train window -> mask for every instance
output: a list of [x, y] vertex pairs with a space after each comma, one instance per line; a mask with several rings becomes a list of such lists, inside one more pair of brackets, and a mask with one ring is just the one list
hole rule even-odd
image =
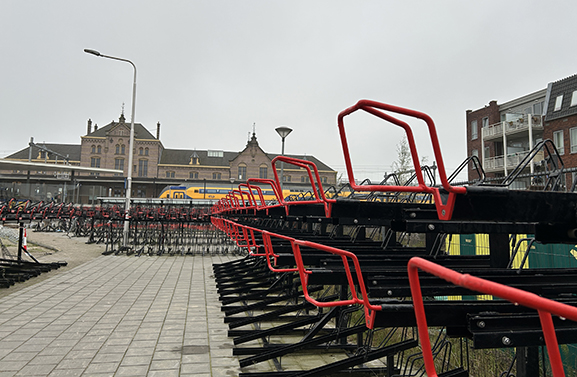
[[199, 191], [200, 190], [196, 189], [195, 188], [194, 193], [199, 193]]

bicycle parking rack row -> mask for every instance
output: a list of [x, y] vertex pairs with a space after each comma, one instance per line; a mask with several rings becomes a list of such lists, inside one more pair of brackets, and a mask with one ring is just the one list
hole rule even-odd
[[[316, 167], [308, 161], [279, 157], [273, 160], [274, 180], [249, 180], [212, 208], [212, 222], [250, 255], [246, 259], [214, 267], [218, 284], [223, 286], [221, 297], [228, 322], [238, 327], [253, 324], [256, 328], [238, 332], [230, 331], [236, 345], [261, 338], [260, 346], [250, 351], [262, 355], [240, 360], [242, 368], [304, 349], [317, 352], [320, 344], [333, 351], [340, 346], [346, 356], [337, 362], [303, 371], [278, 369], [268, 375], [324, 375], [335, 372], [364, 374], [370, 368], [366, 364], [379, 349], [386, 361], [376, 373], [392, 375], [468, 376], [467, 361], [456, 362], [448, 356], [451, 343], [444, 335], [472, 344], [476, 348], [517, 348], [517, 376], [524, 377], [538, 374], [539, 362], [529, 358], [526, 351], [547, 344], [548, 353], [556, 346], [553, 336], [561, 343], [577, 342], [577, 326], [572, 320], [577, 302], [574, 296], [577, 273], [572, 269], [511, 269], [510, 234], [534, 234], [525, 253], [526, 260], [532, 242], [576, 244], [577, 240], [577, 194], [570, 192], [513, 191], [507, 187], [523, 168], [518, 168], [499, 185], [480, 184], [466, 187], [453, 187], [446, 174], [433, 120], [425, 114], [364, 99], [338, 115], [338, 123], [350, 187], [360, 194], [356, 199], [325, 195]], [[343, 118], [358, 110], [365, 111], [404, 129], [412, 155], [417, 183], [413, 186], [356, 184], [346, 138]], [[428, 299], [419, 308], [407, 267], [416, 255], [427, 262], [427, 271], [451, 269], [518, 292], [511, 296], [488, 293], [514, 301], [477, 299], [476, 291], [487, 292], [477, 286], [421, 275], [419, 292]], [[390, 113], [421, 119], [426, 123], [437, 163], [440, 186], [427, 184], [421, 168], [411, 127]], [[311, 194], [307, 200], [291, 201], [281, 197], [275, 164], [278, 160], [306, 170], [311, 184]], [[447, 255], [441, 246], [446, 234], [489, 234], [490, 255], [469, 256]], [[391, 342], [377, 346], [367, 342], [377, 332], [408, 334], [414, 326], [419, 329], [423, 354], [413, 349], [413, 355], [406, 355], [417, 343], [416, 337], [383, 337]], [[547, 149], [555, 164], [545, 186], [553, 190], [564, 166], [553, 145], [545, 141], [536, 147]], [[402, 233], [424, 234], [425, 247], [401, 247], [396, 236]], [[426, 343], [422, 312], [424, 306], [429, 324], [440, 329], [432, 351]], [[277, 194], [277, 204], [267, 204], [258, 193], [257, 185], [270, 185]], [[300, 340], [288, 345], [270, 341], [274, 333], [302, 336]], [[564, 318], [554, 318], [555, 332], [549, 320], [542, 332], [539, 317], [544, 310]], [[516, 297], [540, 297], [539, 314]], [[555, 376], [562, 375], [561, 359], [553, 354], [550, 365]], [[358, 307], [363, 314], [351, 322], [345, 319]], [[344, 332], [358, 337], [356, 343], [338, 336]], [[301, 315], [288, 317], [283, 310], [303, 310]], [[279, 293], [280, 282], [290, 281], [290, 287]], [[441, 370], [440, 375], [431, 368], [433, 357]], [[369, 234], [374, 231], [381, 233], [377, 241], [371, 240]], [[462, 296], [462, 300], [442, 300], [448, 296]], [[244, 308], [250, 316], [238, 318]], [[347, 240], [344, 228], [352, 229]], [[386, 195], [364, 195], [368, 193], [391, 193]], [[240, 301], [245, 304], [227, 307]], [[259, 375], [255, 371], [242, 375]], [[236, 353], [249, 353], [244, 348]]]
[[[80, 237], [88, 237], [88, 243], [103, 243], [107, 245], [105, 254], [120, 253], [125, 251], [129, 253], [157, 255], [165, 254], [203, 254], [230, 253], [239, 252], [210, 226], [208, 208], [189, 205], [153, 204], [137, 204], [133, 206], [127, 216], [122, 205], [81, 206], [77, 205], [22, 201], [13, 199], [0, 206], [0, 219], [5, 223], [28, 222], [34, 231], [65, 232], [70, 235]], [[123, 240], [124, 223], [128, 220], [129, 242], [128, 251], [119, 247]]]

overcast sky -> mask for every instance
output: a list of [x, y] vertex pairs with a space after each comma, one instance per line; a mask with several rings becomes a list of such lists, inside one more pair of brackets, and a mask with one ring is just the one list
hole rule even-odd
[[[161, 140], [165, 148], [243, 150], [254, 123], [260, 145], [265, 151], [280, 153], [281, 141], [273, 129], [284, 124], [295, 130], [286, 140], [285, 153], [313, 155], [340, 172], [345, 168], [336, 122], [338, 112], [365, 98], [422, 111], [430, 115], [436, 123], [447, 170], [452, 171], [466, 156], [465, 110], [481, 108], [493, 99], [501, 103], [546, 87], [548, 83], [577, 73], [577, 50], [575, 46], [577, 1], [252, 1], [151, 1], [5, 0], [0, 8], [0, 157], [26, 147], [31, 136], [38, 142], [79, 144], [89, 118], [101, 127], [119, 118], [124, 102], [126, 118], [130, 118], [133, 70], [129, 64], [84, 54], [84, 47], [134, 61], [138, 70], [135, 120], [155, 134], [157, 121], [161, 123]], [[345, 119], [357, 178], [378, 178], [391, 169], [401, 135], [399, 130], [364, 114], [355, 114]], [[419, 152], [433, 162], [425, 125], [414, 122]]]

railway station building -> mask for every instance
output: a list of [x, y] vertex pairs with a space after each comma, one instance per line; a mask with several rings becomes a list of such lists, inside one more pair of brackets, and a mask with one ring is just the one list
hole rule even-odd
[[[100, 128], [89, 119], [87, 123], [86, 134], [81, 136], [80, 144], [34, 143], [32, 138], [28, 146], [6, 157], [6, 160], [78, 165], [88, 167], [121, 170], [125, 173], [84, 173], [74, 175], [57, 172], [13, 170], [0, 172], [0, 195], [9, 198], [29, 198], [35, 200], [54, 200], [87, 204], [96, 202], [98, 197], [125, 197], [125, 183], [127, 174], [130, 126], [122, 113], [119, 119]], [[156, 126], [156, 134], [152, 133], [140, 123], [135, 123], [132, 175], [132, 198], [158, 198], [162, 190], [168, 185], [195, 185], [207, 187], [235, 188], [249, 178], [265, 178], [274, 179], [271, 162], [278, 154], [267, 153], [260, 147], [254, 132], [242, 151], [166, 149], [160, 139], [160, 122]], [[310, 186], [306, 170], [284, 164], [284, 188], [305, 189]], [[286, 155], [292, 157], [308, 160], [316, 164], [324, 188], [335, 185], [337, 172], [312, 155]]]

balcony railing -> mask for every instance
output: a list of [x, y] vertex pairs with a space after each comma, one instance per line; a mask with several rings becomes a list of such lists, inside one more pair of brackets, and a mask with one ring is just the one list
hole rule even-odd
[[502, 137], [504, 127], [506, 135], [528, 130], [530, 124], [532, 129], [537, 130], [543, 130], [543, 125], [542, 116], [538, 115], [525, 114], [527, 115], [520, 116], [517, 120], [504, 121], [485, 127], [481, 129], [483, 139], [485, 140], [500, 137]]
[[[491, 157], [484, 160], [483, 168], [486, 172], [503, 171], [505, 162], [505, 156], [498, 156], [494, 157]], [[520, 163], [523, 158], [528, 155], [530, 151], [524, 151], [508, 154], [506, 158], [507, 168], [511, 170], [515, 168]], [[540, 163], [544, 158], [544, 154], [542, 150], [535, 155], [533, 159], [533, 163]]]

